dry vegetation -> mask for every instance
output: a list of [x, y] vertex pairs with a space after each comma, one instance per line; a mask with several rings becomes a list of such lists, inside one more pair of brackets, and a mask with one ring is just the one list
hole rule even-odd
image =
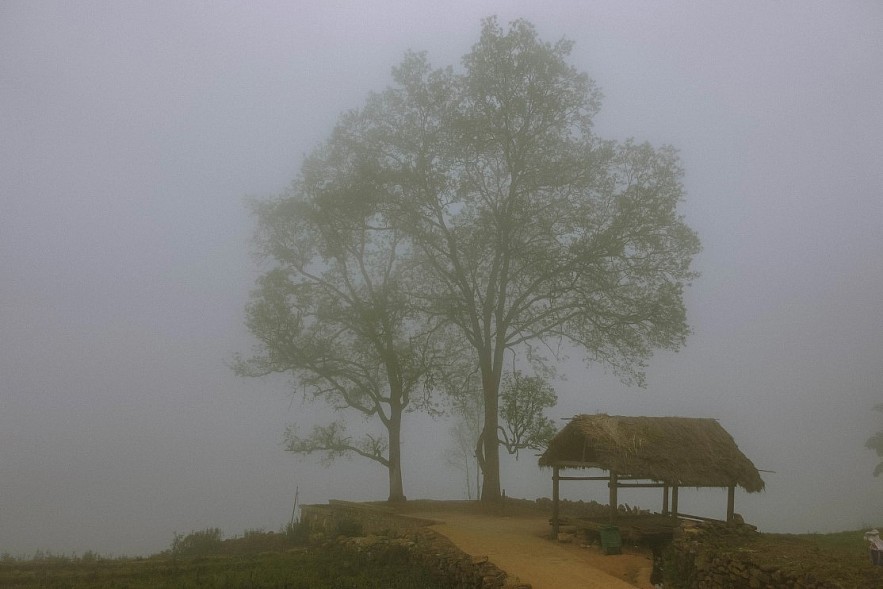
[[174, 588], [227, 588], [231, 587], [307, 589], [409, 589], [416, 587], [435, 589], [445, 588], [429, 572], [411, 562], [407, 552], [387, 551], [385, 558], [381, 560], [333, 546], [309, 547], [301, 545], [298, 529], [290, 530], [288, 534], [252, 530], [237, 538], [222, 540], [216, 528], [175, 537], [170, 549], [148, 558], [103, 558], [90, 552], [82, 557], [70, 557], [39, 553], [30, 559], [19, 559], [6, 555], [0, 562], [0, 587], [7, 589], [62, 588], [68, 589], [119, 588], [137, 589]]
[[[209, 529], [175, 537], [169, 549], [147, 558], [104, 558], [90, 551], [79, 557], [68, 557], [39, 552], [32, 558], [14, 558], [7, 554], [0, 558], [0, 586], [24, 589], [39, 587], [144, 587], [218, 587], [239, 586], [262, 587], [443, 587], [424, 572], [416, 569], [403, 554], [399, 561], [373, 562], [366, 557], [342, 552], [337, 548], [314, 549], [304, 545], [305, 535], [296, 525], [281, 533], [251, 530], [238, 537], [222, 540], [220, 530]], [[818, 580], [831, 580], [837, 587], [861, 589], [883, 586], [883, 568], [870, 565], [862, 529], [831, 534], [746, 534], [735, 541], [731, 538], [714, 547], [721, 552], [734, 551], [748, 553], [755, 562], [791, 573], [800, 572]], [[434, 512], [506, 517], [531, 517], [550, 514], [551, 506], [549, 499], [531, 500], [508, 499], [491, 505], [475, 501], [448, 501], [414, 500], [395, 505], [395, 511], [402, 514]], [[597, 517], [608, 509], [595, 502], [576, 502], [564, 501], [561, 512], [568, 517]], [[597, 567], [628, 581], [625, 571], [618, 570], [616, 559], [598, 559]], [[390, 507], [387, 502], [377, 502], [378, 506]]]

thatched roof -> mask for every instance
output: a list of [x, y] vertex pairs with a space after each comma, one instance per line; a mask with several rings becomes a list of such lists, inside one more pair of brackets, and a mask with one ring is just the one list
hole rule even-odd
[[619, 475], [664, 482], [687, 487], [726, 487], [735, 484], [752, 493], [763, 490], [764, 484], [756, 467], [738, 448], [730, 434], [714, 419], [707, 418], [610, 416], [605, 414], [575, 416], [551, 441], [548, 448], [539, 459], [540, 466], [551, 466], [564, 463], [569, 467], [597, 468], [615, 472]]

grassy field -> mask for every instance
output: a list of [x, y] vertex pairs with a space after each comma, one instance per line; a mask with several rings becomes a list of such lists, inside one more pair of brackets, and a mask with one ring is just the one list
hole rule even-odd
[[[284, 533], [269, 533], [259, 530], [247, 531], [240, 537], [223, 540], [219, 529], [209, 529], [175, 537], [168, 550], [147, 558], [103, 558], [89, 551], [79, 558], [39, 553], [29, 560], [0, 555], [0, 587], [14, 589], [53, 588], [116, 588], [123, 589], [171, 588], [386, 589], [441, 589], [447, 586], [412, 562], [405, 547], [393, 547], [372, 558], [332, 543], [308, 547], [305, 529], [295, 524]], [[837, 580], [843, 587], [883, 587], [883, 567], [870, 567], [862, 529], [829, 534], [808, 534], [794, 535], [764, 534], [748, 537], [745, 544], [727, 548], [753, 553], [753, 561], [794, 573], [809, 573], [817, 578]], [[342, 527], [336, 531], [340, 535], [360, 535], [360, 526]], [[519, 505], [507, 507], [507, 513]]]
[[867, 544], [863, 536], [866, 529], [826, 534], [780, 534], [766, 533], [744, 538], [729, 545], [718, 547], [723, 551], [749, 552], [754, 563], [775, 568], [798, 577], [808, 577], [835, 582], [837, 587], [864, 589], [883, 587], [883, 567], [871, 566], [869, 558]]
[[337, 589], [441, 589], [445, 587], [425, 571], [411, 564], [406, 549], [386, 551], [382, 560], [330, 545], [321, 548], [299, 546], [284, 534], [250, 532], [242, 537], [221, 541], [218, 530], [207, 530], [176, 538], [170, 550], [148, 558], [105, 559], [89, 553], [79, 558], [39, 555], [35, 559], [23, 560], [6, 557], [0, 560], [0, 587], [8, 589], [56, 588], [60, 589], [101, 588], [137, 589], [158, 588], [218, 588]]
[[0, 563], [0, 586], [8, 589], [55, 588], [126, 588], [130, 589], [165, 588], [256, 588], [319, 589], [396, 588], [403, 589], [444, 587], [424, 571], [417, 569], [405, 560], [397, 562], [377, 562], [357, 554], [335, 550], [304, 549], [297, 551], [243, 555], [175, 558], [171, 557], [155, 557], [143, 559], [116, 559], [108, 560], [54, 559]]

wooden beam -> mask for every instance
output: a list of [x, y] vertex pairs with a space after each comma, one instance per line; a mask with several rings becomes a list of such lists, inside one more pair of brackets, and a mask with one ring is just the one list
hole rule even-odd
[[617, 491], [618, 487], [617, 480], [617, 475], [615, 471], [611, 471], [608, 485], [609, 487], [609, 496], [610, 516], [611, 520], [615, 520], [618, 510], [618, 504]]
[[678, 494], [679, 488], [676, 484], [672, 488], [672, 500], [671, 515], [678, 517]]
[[677, 517], [680, 519], [701, 521], [722, 523], [726, 523], [724, 521], [719, 519], [682, 513], [679, 513]]
[[559, 469], [556, 465], [553, 469], [553, 492], [552, 490], [553, 500], [552, 527], [552, 539], [557, 541], [559, 530]]
[[663, 502], [662, 515], [668, 515], [669, 511], [669, 496], [670, 488], [666, 483], [663, 488]]
[[604, 470], [599, 464], [586, 462], [574, 461], [556, 461], [551, 465], [561, 468], [595, 468], [599, 469]]
[[728, 523], [732, 522], [734, 518], [735, 492], [735, 485], [730, 485], [728, 488], [727, 513], [726, 520]]

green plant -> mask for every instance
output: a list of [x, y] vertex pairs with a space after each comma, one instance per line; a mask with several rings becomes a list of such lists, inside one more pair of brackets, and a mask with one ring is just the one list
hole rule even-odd
[[309, 541], [309, 524], [301, 520], [297, 521], [292, 521], [287, 524], [285, 528], [285, 534], [288, 541], [293, 544], [298, 545], [306, 545]]
[[218, 528], [209, 528], [204, 530], [192, 532], [186, 535], [175, 533], [171, 548], [171, 553], [176, 556], [203, 556], [218, 553], [222, 544], [222, 531]]
[[84, 563], [77, 559], [47, 561], [45, 551], [40, 561], [18, 559], [13, 563], [0, 565], [0, 587], [15, 587], [19, 589], [62, 588], [84, 588], [173, 589], [189, 588], [220, 589], [237, 587], [262, 588], [319, 589], [441, 589], [447, 585], [439, 581], [426, 569], [396, 553], [382, 559], [333, 546], [312, 550], [283, 551], [246, 554], [170, 558], [168, 553], [145, 559], [102, 558], [93, 563]]
[[335, 536], [356, 537], [363, 535], [363, 528], [361, 522], [350, 519], [344, 519], [337, 522], [335, 530]]

